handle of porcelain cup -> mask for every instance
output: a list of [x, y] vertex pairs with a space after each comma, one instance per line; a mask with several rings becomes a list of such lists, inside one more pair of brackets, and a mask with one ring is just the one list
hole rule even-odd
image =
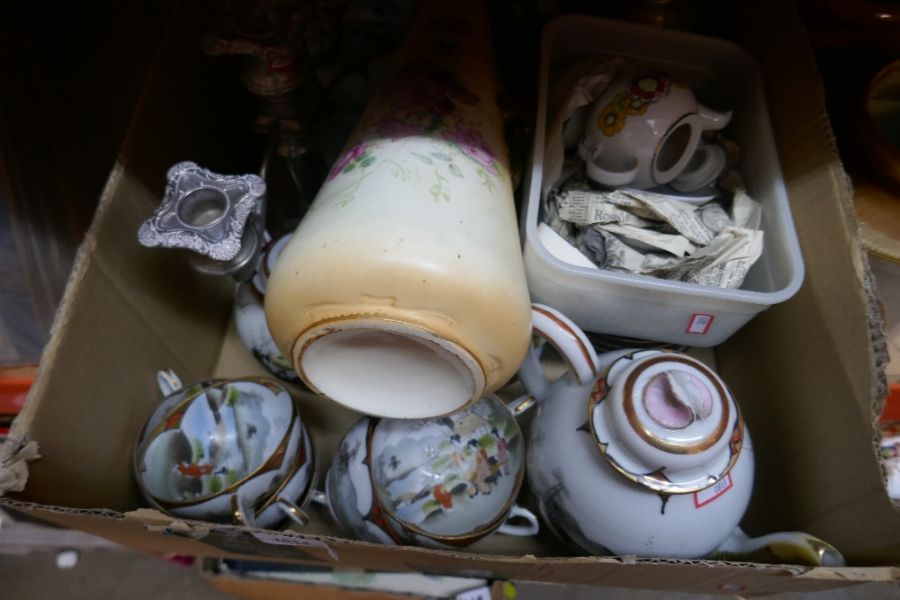
[[325, 492], [318, 490], [313, 490], [310, 495], [310, 500], [315, 503], [326, 507], [330, 507], [329, 501]]
[[579, 144], [578, 151], [580, 157], [585, 161], [586, 173], [589, 179], [606, 186], [613, 187], [625, 186], [634, 181], [638, 172], [638, 164], [636, 159], [616, 157], [617, 164], [613, 165], [611, 161], [604, 161], [604, 154], [603, 147], [594, 136], [590, 136]]
[[714, 111], [702, 105], [698, 105], [697, 113], [702, 130], [707, 131], [720, 130], [726, 127], [729, 123], [732, 117], [732, 111], [727, 111], [723, 113]]
[[[497, 530], [500, 534], [522, 537], [536, 536], [540, 529], [539, 520], [532, 512], [514, 503], [507, 516], [506, 520]], [[516, 518], [524, 519], [528, 523], [523, 525], [516, 525], [509, 522]]]
[[166, 397], [182, 389], [183, 385], [180, 379], [174, 371], [170, 369], [157, 371], [157, 381], [160, 391], [164, 397]]
[[239, 494], [232, 494], [230, 498], [231, 518], [236, 525], [253, 527], [255, 519], [250, 515], [245, 508], [243, 500]]
[[277, 505], [292, 521], [301, 526], [305, 526], [310, 520], [307, 514], [295, 503], [289, 499], [283, 496], [278, 496], [275, 501]]
[[668, 184], [674, 189], [681, 192], [692, 192], [706, 187], [714, 183], [726, 166], [727, 159], [724, 149], [715, 144], [700, 144], [696, 149], [693, 156], [683, 171], [673, 180]]
[[803, 532], [777, 532], [753, 538], [746, 535], [740, 528], [736, 528], [732, 533], [709, 558], [723, 560], [737, 560], [741, 561], [792, 564], [810, 566], [841, 567], [846, 565], [844, 557], [835, 547], [821, 539]]
[[[317, 504], [326, 508], [330, 517], [332, 522], [337, 525], [341, 524], [339, 519], [337, 518], [329, 500], [326, 492], [315, 489], [311, 491], [309, 499], [312, 503]], [[326, 481], [327, 479], [327, 473], [326, 475]]]

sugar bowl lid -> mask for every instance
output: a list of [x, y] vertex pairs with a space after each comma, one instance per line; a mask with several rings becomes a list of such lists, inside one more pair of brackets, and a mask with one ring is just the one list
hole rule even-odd
[[738, 407], [721, 378], [702, 362], [683, 354], [657, 351], [638, 351], [619, 358], [598, 378], [591, 393], [589, 409], [589, 426], [602, 454], [613, 468], [627, 478], [656, 492], [669, 494], [692, 493], [713, 485], [727, 474], [735, 463], [743, 445], [744, 424]]

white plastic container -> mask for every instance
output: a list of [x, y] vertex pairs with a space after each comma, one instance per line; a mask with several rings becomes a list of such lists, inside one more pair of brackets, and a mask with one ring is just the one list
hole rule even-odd
[[[563, 312], [585, 330], [706, 348], [721, 343], [761, 311], [794, 295], [802, 284], [804, 268], [778, 160], [759, 70], [753, 58], [744, 49], [724, 40], [585, 16], [564, 16], [549, 22], [542, 33], [537, 120], [521, 225], [528, 285], [533, 301], [547, 304]], [[549, 80], [551, 73], [583, 58], [600, 54], [620, 57], [633, 64], [660, 69], [688, 83], [699, 99], [712, 108], [733, 110], [734, 117], [723, 134], [740, 145], [742, 153], [739, 167], [749, 195], [763, 206], [764, 252], [748, 273], [740, 289], [725, 289], [580, 266], [562, 261], [546, 249], [538, 237]]]

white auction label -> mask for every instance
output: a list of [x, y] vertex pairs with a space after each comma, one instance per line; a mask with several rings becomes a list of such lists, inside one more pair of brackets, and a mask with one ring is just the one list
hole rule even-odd
[[686, 330], [687, 333], [706, 335], [709, 330], [716, 316], [710, 314], [696, 313], [691, 316], [691, 317]]
[[695, 508], [700, 508], [712, 502], [724, 494], [733, 487], [733, 482], [731, 473], [729, 473], [713, 485], [704, 489], [694, 493], [694, 500]]

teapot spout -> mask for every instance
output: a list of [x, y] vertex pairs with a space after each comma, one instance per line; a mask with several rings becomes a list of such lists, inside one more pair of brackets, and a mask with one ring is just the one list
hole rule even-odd
[[722, 113], [714, 111], [702, 105], [698, 105], [698, 112], [697, 112], [702, 130], [707, 131], [714, 131], [723, 129], [729, 124], [732, 117], [732, 110]]
[[729, 538], [707, 558], [717, 560], [735, 560], [749, 562], [760, 562], [832, 567], [847, 566], [844, 557], [834, 546], [814, 536], [801, 532], [778, 532], [753, 538], [746, 535], [740, 528], [736, 528]]

